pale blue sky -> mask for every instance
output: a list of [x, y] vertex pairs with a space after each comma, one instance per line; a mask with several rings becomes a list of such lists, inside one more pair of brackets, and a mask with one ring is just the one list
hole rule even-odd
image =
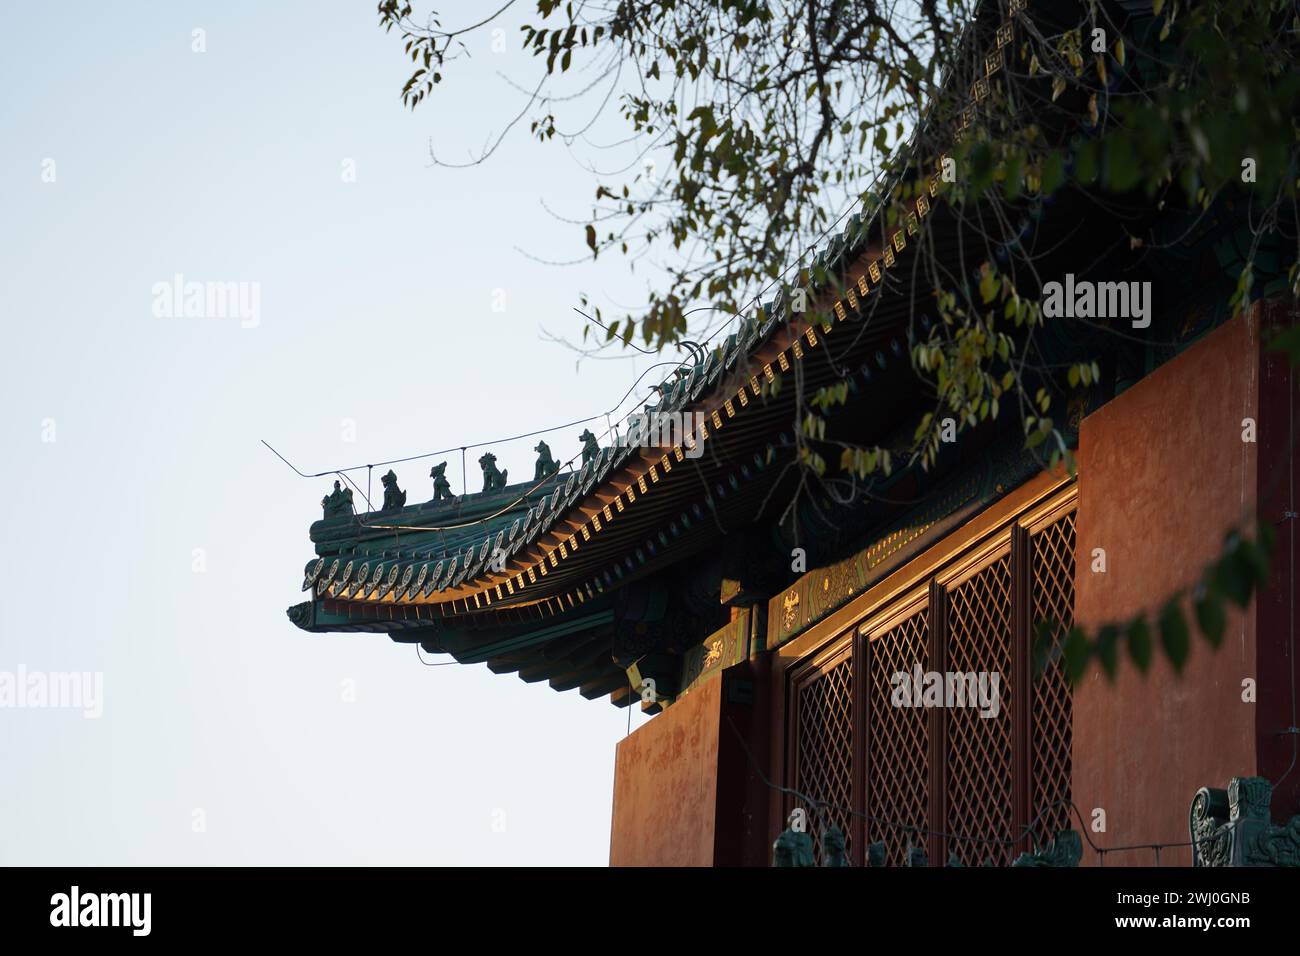
[[[468, 69], [450, 69], [448, 89], [412, 114], [397, 98], [407, 74], [398, 38], [378, 31], [373, 2], [73, 3], [10, 5], [0, 39], [0, 241], [7, 345], [0, 354], [7, 546], [0, 555], [0, 671], [103, 671], [104, 716], [94, 721], [68, 710], [0, 709], [0, 864], [515, 864], [607, 862], [614, 746], [626, 731], [627, 711], [475, 667], [421, 667], [414, 649], [375, 635], [306, 635], [285, 618], [311, 550], [307, 535], [329, 481], [301, 481], [258, 444], [264, 437], [307, 471], [412, 454], [582, 418], [615, 402], [650, 360], [583, 362], [541, 333], [579, 336], [578, 291], [634, 303], [642, 282], [616, 260], [563, 269], [530, 261], [518, 248], [559, 260], [583, 257], [581, 229], [555, 222], [540, 203], [577, 217], [591, 204], [593, 180], [564, 149], [535, 146], [522, 129], [486, 167], [456, 172], [428, 167], [429, 136], [451, 157], [482, 143], [519, 101], [494, 72], [535, 78], [536, 62], [515, 52], [492, 54], [485, 34]], [[154, 317], [150, 290], [178, 273], [197, 281], [260, 283], [260, 321]], [[427, 463], [397, 468], [413, 502], [430, 497]], [[512, 474], [531, 474], [532, 441], [495, 449]], [[559, 458], [577, 452], [577, 434], [547, 437]], [[443, 4], [446, 24], [460, 22], [481, 4]], [[193, 29], [206, 30], [206, 53], [191, 52]], [[344, 160], [355, 161], [356, 183], [342, 182]], [[193, 549], [203, 549], [207, 571], [193, 571]], [[355, 682], [356, 702], [343, 701], [343, 681]], [[345, 442], [344, 419], [355, 421], [356, 442]], [[504, 291], [505, 311], [492, 311], [494, 290]], [[459, 493], [459, 463], [447, 469]]]

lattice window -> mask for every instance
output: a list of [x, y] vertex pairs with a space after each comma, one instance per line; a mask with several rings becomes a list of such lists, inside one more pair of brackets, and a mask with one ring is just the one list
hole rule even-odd
[[[931, 865], [942, 865], [950, 851], [966, 866], [1009, 863], [1028, 842], [1011, 845], [1041, 812], [1034, 835], [1044, 842], [1073, 824], [1070, 809], [1072, 726], [1071, 690], [1058, 663], [1028, 686], [1017, 684], [1032, 671], [1028, 657], [1034, 625], [1043, 618], [1058, 621], [1058, 643], [1073, 623], [1076, 532], [1068, 498], [1040, 516], [1032, 527], [1009, 517], [999, 555], [972, 573], [936, 567], [929, 582], [932, 597], [925, 607], [916, 589], [872, 613], [876, 624], [853, 645], [840, 634], [832, 648], [793, 673], [787, 783], [812, 798], [865, 811], [866, 820], [855, 819], [845, 810], [832, 811], [821, 821], [810, 811], [810, 828], [834, 822], [852, 843], [884, 841], [889, 865], [904, 865], [908, 842], [943, 852]], [[982, 717], [979, 702], [939, 708], [893, 706], [894, 674], [914, 671], [998, 676], [998, 717]], [[854, 667], [862, 682], [863, 708], [854, 713]], [[943, 832], [973, 839], [925, 839], [925, 831]], [[850, 854], [861, 865], [863, 853]]]
[[[1070, 799], [1072, 728], [1072, 695], [1060, 664], [1057, 660], [1034, 683], [1031, 716], [1031, 820], [1043, 813], [1035, 829], [1039, 839], [1044, 842], [1072, 824], [1069, 805], [1051, 806]], [[1058, 645], [1073, 623], [1075, 600], [1074, 582], [1075, 562], [1075, 513], [1071, 512], [1032, 536], [1030, 565], [1031, 627], [1044, 620], [1054, 620], [1060, 623], [1054, 637]]]
[[[949, 591], [948, 671], [1000, 674], [1000, 715], [996, 718], [984, 718], [977, 707], [951, 707], [946, 709], [946, 772], [947, 832], [990, 839], [1010, 839], [1014, 836], [1012, 788], [1013, 744], [1010, 676], [1012, 636], [1011, 621], [1012, 599], [1010, 561], [1004, 556]], [[981, 864], [987, 858], [1000, 865], [1010, 863], [1010, 848], [993, 844], [981, 844], [966, 840], [950, 840], [948, 846], [967, 867]]]
[[[927, 843], [929, 754], [928, 711], [918, 707], [893, 707], [893, 676], [900, 672], [911, 675], [918, 664], [923, 672], [929, 669], [928, 636], [928, 610], [923, 610], [872, 639], [867, 650], [869, 665], [868, 708], [869, 731], [866, 782], [867, 842], [884, 841], [888, 865], [904, 866], [909, 837], [913, 844], [924, 847]], [[917, 828], [914, 835], [904, 828], [879, 821], [890, 821]]]
[[[841, 809], [828, 809], [823, 816], [807, 805], [809, 831], [816, 837], [823, 827], [834, 823], [845, 833], [848, 852], [852, 853], [852, 818], [847, 810], [852, 804], [853, 718], [852, 698], [853, 662], [851, 654], [847, 652], [839, 660], [813, 673], [796, 685], [795, 714], [796, 724], [794, 789], [814, 800], [825, 802]], [[817, 860], [820, 866], [820, 839], [814, 838]]]

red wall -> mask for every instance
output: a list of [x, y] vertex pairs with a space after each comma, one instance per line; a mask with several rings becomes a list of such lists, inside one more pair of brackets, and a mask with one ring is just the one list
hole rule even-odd
[[722, 679], [707, 681], [617, 744], [611, 836], [610, 861], [611, 866], [710, 866], [714, 864], [715, 828]]
[[[1253, 514], [1257, 491], [1257, 444], [1242, 442], [1242, 420], [1257, 417], [1259, 322], [1238, 317], [1083, 420], [1080, 436], [1076, 619], [1087, 628], [1131, 619], [1138, 611], [1156, 609], [1174, 590], [1191, 587], [1221, 550], [1225, 531]], [[1145, 677], [1125, 659], [1113, 684], [1097, 668], [1086, 676], [1074, 695], [1073, 798], [1091, 830], [1094, 807], [1106, 811], [1106, 831], [1088, 834], [1100, 847], [1186, 841], [1188, 806], [1200, 786], [1226, 787], [1231, 777], [1256, 773], [1256, 704], [1242, 702], [1242, 679], [1260, 677], [1253, 612], [1231, 614], [1222, 647], [1216, 653], [1197, 635], [1182, 676], [1175, 675], [1157, 645], [1151, 670]], [[1153, 865], [1157, 860], [1150, 849], [1107, 854], [1106, 865]], [[1187, 849], [1162, 851], [1161, 864], [1190, 864]], [[1094, 548], [1106, 550], [1107, 573], [1091, 572]], [[1098, 862], [1085, 841], [1085, 864]]]

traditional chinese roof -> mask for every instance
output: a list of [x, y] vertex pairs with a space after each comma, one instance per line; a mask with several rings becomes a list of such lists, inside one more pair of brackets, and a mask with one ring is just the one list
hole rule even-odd
[[[961, 245], [982, 241], [943, 204], [938, 175], [894, 180], [881, 190], [887, 201], [851, 217], [810, 262], [809, 312], [795, 312], [784, 293], [738, 321], [718, 347], [682, 366], [659, 387], [659, 400], [645, 411], [688, 413], [698, 424], [672, 447], [610, 446], [575, 470], [481, 494], [317, 521], [310, 529], [316, 555], [306, 563], [302, 585], [309, 599], [289, 609], [292, 622], [309, 631], [376, 631], [524, 677], [628, 704], [626, 663], [610, 652], [613, 628], [632, 621], [638, 634], [655, 615], [650, 597], [630, 586], [717, 545], [724, 536], [752, 524], [790, 489], [795, 430], [801, 409], [798, 396], [847, 381], [854, 396], [837, 424], [863, 445], [884, 441], [909, 420], [924, 397], [910, 366], [909, 320], [917, 306], [919, 274], [909, 267], [921, 240], [940, 261], [956, 260]], [[1092, 223], [1115, 223], [1085, 200], [1066, 196], [1047, 217], [1045, 203], [1030, 203], [1007, 242], [1026, 243], [1039, 234], [1046, 248]], [[773, 382], [791, 372], [799, 387], [773, 389]], [[892, 226], [883, 212], [891, 203], [903, 210]], [[997, 30], [996, 50], [1012, 41]], [[915, 332], [929, 328], [924, 314]]]

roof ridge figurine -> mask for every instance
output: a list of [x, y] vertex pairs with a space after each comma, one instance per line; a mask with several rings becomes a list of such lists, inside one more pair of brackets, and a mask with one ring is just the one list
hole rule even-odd
[[397, 477], [391, 468], [386, 474], [381, 477], [381, 483], [384, 489], [384, 495], [382, 511], [386, 512], [398, 510], [404, 507], [407, 498], [406, 492], [400, 489], [397, 484]]
[[553, 457], [550, 449], [546, 442], [540, 441], [534, 450], [539, 454], [535, 469], [534, 481], [542, 481], [559, 471], [559, 465]]
[[584, 466], [598, 457], [600, 453], [600, 448], [596, 437], [589, 429], [585, 429], [579, 437], [583, 443], [582, 454], [582, 462]]
[[321, 504], [326, 518], [342, 515], [351, 515], [353, 510], [352, 489], [341, 489], [341, 481], [335, 480], [333, 493], [328, 494], [322, 499]]
[[483, 472], [484, 480], [483, 493], [501, 490], [506, 487], [508, 474], [508, 470], [498, 470], [496, 466], [496, 456], [489, 452], [480, 457], [479, 462]]
[[449, 481], [445, 477], [446, 461], [431, 467], [430, 476], [433, 480], [434, 496], [432, 500], [436, 502], [443, 500], [454, 500], [454, 496], [451, 494]]

